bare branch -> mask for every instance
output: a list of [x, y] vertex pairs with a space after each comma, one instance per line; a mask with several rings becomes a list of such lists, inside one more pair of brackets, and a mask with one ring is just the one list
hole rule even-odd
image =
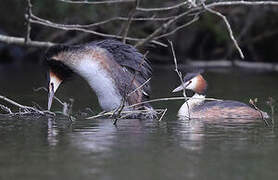
[[150, 77], [149, 79], [148, 79], [138, 87], [131, 92], [126, 96], [128, 96], [132, 95], [134, 93], [139, 90], [147, 84], [151, 79]]
[[175, 71], [179, 77], [181, 85], [183, 86], [183, 95], [186, 101], [187, 96], [186, 95], [184, 84], [182, 74], [178, 69], [178, 66], [176, 57], [172, 41], [169, 41], [171, 47], [171, 51], [172, 53], [175, 66]]
[[[65, 25], [61, 24], [54, 23], [47, 20], [41, 21], [31, 19], [30, 22], [37, 24], [40, 24], [45, 26], [50, 27], [57, 29], [59, 29], [67, 31], [73, 31], [71, 30], [79, 31], [87, 33], [89, 33], [104, 37], [108, 38], [112, 38], [121, 39], [124, 37], [122, 36], [121, 36], [110, 34], [101, 33], [96, 31], [86, 29], [77, 27], [66, 27]], [[133, 41], [140, 41], [143, 39], [136, 38], [126, 37], [126, 40]], [[153, 40], [152, 43], [166, 47], [168, 46], [160, 42]]]
[[[74, 101], [75, 100], [71, 98], [70, 97], [69, 102], [64, 102], [54, 95], [53, 97], [58, 103], [62, 105], [63, 109], [62, 111], [63, 115], [70, 116], [70, 115], [72, 111]], [[47, 88], [43, 87], [38, 87], [40, 88], [34, 88], [33, 91], [37, 92], [41, 90], [46, 91], [44, 92], [48, 92]]]
[[[108, 19], [94, 23], [81, 25], [79, 24], [60, 24], [60, 26], [68, 27], [71, 28], [71, 27], [78, 28], [90, 28], [95, 27], [109, 23], [116, 21], [129, 21], [130, 18], [128, 17], [113, 17]], [[159, 17], [154, 16], [150, 17], [145, 17], [135, 18], [131, 18], [131, 21], [166, 21], [173, 18], [173, 16], [165, 17]], [[36, 20], [48, 23], [54, 23], [52, 22], [38, 17], [33, 14], [32, 13], [31, 17]]]
[[[165, 97], [167, 98], [162, 98], [154, 99], [138, 103], [128, 106], [126, 107], [129, 108], [134, 107], [140, 105], [148, 103], [158, 102], [163, 101], [178, 100], [183, 100], [187, 99], [185, 100], [192, 99], [197, 99], [199, 100], [200, 98], [196, 98], [188, 97], [187, 98], [183, 97]], [[210, 98], [201, 98], [203, 100], [204, 99], [208, 101], [223, 101], [222, 99]]]
[[171, 19], [165, 23], [163, 24], [158, 28], [151, 34], [144, 39], [140, 41], [135, 44], [135, 47], [142, 46], [147, 43], [151, 41], [163, 31], [167, 29], [168, 29], [169, 26], [176, 21], [185, 16], [193, 12], [196, 9], [192, 9], [188, 11], [187, 11], [176, 16]]
[[[34, 41], [30, 40], [30, 34], [31, 28], [30, 23], [34, 23], [58, 29], [66, 30], [77, 31], [95, 34], [95, 35], [108, 38], [124, 39], [130, 41], [137, 42], [135, 46], [142, 46], [149, 42], [166, 47], [168, 46], [155, 40], [171, 35], [182, 28], [186, 27], [186, 24], [178, 27], [172, 31], [161, 34], [163, 31], [168, 29], [170, 25], [179, 20], [192, 13], [202, 13], [205, 9], [200, 5], [193, 6], [182, 13], [176, 16], [166, 17], [147, 17], [143, 18], [127, 17], [116, 17], [91, 24], [85, 25], [66, 25], [54, 23], [47, 20], [42, 19], [33, 15], [31, 9], [32, 7], [31, 0], [27, 0], [27, 9], [26, 13], [27, 23], [27, 30], [25, 38], [1, 35], [0, 36], [0, 42], [4, 42], [10, 44], [23, 45], [37, 47], [49, 47], [54, 45], [55, 43], [50, 42], [46, 42]], [[160, 26], [160, 27], [156, 29], [150, 34], [146, 38], [125, 37], [125, 35], [121, 36], [111, 34], [101, 33], [96, 31], [85, 29], [98, 26], [115, 21], [127, 21], [131, 23], [133, 21], [167, 21]], [[230, 6], [235, 6], [239, 5], [246, 6], [252, 6], [269, 5], [278, 6], [278, 1], [226, 1], [224, 2], [219, 2], [209, 3], [204, 6], [210, 10], [215, 11], [211, 9], [217, 7]], [[79, 1], [67, 0], [59, 0], [60, 2], [76, 4], [89, 4], [94, 5], [101, 4], [105, 5], [109, 4], [126, 3], [133, 3], [137, 0], [114, 0], [92, 1], [85, 1], [77, 0]], [[154, 8], [150, 8], [136, 7], [136, 11], [149, 12], [154, 12], [174, 10], [178, 8], [183, 7], [188, 4], [188, 1], [184, 1], [173, 6]], [[225, 16], [218, 12], [220, 14], [213, 13], [219, 16], [224, 20], [227, 27], [230, 27], [228, 21], [225, 21]], [[230, 35], [234, 43], [237, 47], [237, 49], [240, 53], [240, 49], [236, 42], [234, 37]], [[240, 56], [243, 57], [242, 51]], [[229, 32], [231, 34], [230, 29]]]
[[0, 105], [0, 109], [1, 109], [7, 113], [9, 114], [13, 114], [12, 113], [11, 109], [1, 104]]
[[251, 99], [250, 98], [249, 102], [255, 110], [257, 110], [260, 114], [261, 118], [264, 122], [266, 125], [267, 126], [269, 126], [269, 124], [267, 120], [265, 119], [263, 113], [265, 113], [256, 106], [257, 98], [253, 100]]
[[20, 104], [8, 98], [1, 95], [0, 96], [0, 100], [2, 100], [19, 108], [19, 109], [23, 109], [26, 112], [33, 113], [31, 112], [36, 113], [41, 115], [45, 115], [46, 113], [49, 114], [53, 115], [53, 113], [48, 111], [41, 111], [35, 108], [23, 105]]
[[156, 37], [153, 39], [158, 39], [172, 35], [181, 29], [186, 27], [190, 25], [199, 20], [199, 18], [196, 14], [192, 20], [187, 23], [180, 26], [179, 26], [173, 30], [169, 32]]
[[166, 11], [174, 9], [176, 9], [185, 5], [189, 2], [185, 1], [183, 2], [172, 6], [157, 8], [143, 8], [137, 7], [136, 10], [146, 12], [162, 11]]
[[217, 2], [206, 5], [207, 8], [212, 8], [222, 6], [236, 6], [238, 5], [253, 6], [270, 5], [274, 5], [277, 6], [278, 4], [278, 2], [276, 1], [246, 1], [240, 0], [242, 1], [233, 1]]
[[126, 43], [126, 38], [128, 34], [130, 27], [130, 26], [132, 22], [133, 17], [134, 17], [136, 12], [136, 8], [139, 4], [139, 0], [136, 0], [135, 4], [136, 2], [136, 4], [134, 8], [130, 11], [128, 20], [125, 26], [123, 35], [122, 40], [123, 43]]
[[235, 46], [239, 53], [241, 58], [244, 59], [244, 57], [243, 53], [236, 40], [233, 34], [233, 32], [229, 23], [226, 17], [219, 12], [211, 9], [207, 7], [204, 4], [204, 8], [211, 13], [216, 15], [222, 18], [226, 25], [227, 29], [229, 33], [229, 35]]
[[168, 109], [166, 107], [158, 121], [162, 121], [162, 120], [166, 113]]
[[30, 20], [32, 12], [32, 11], [31, 7], [32, 8], [31, 0], [27, 0], [27, 5], [26, 12], [25, 16], [27, 29], [26, 30], [25, 43], [27, 43], [32, 40], [30, 38], [31, 28]]
[[36, 41], [32, 41], [30, 40], [29, 42], [25, 43], [25, 38], [14, 37], [10, 36], [2, 35], [0, 33], [0, 42], [3, 42], [7, 44], [13, 44], [23, 46], [27, 45], [28, 46], [43, 48], [51, 47], [52, 46], [57, 45], [54, 43], [50, 42]]
[[111, 4], [126, 3], [135, 2], [135, 0], [114, 0], [98, 1], [80, 1], [64, 0], [58, 0], [58, 1], [67, 3], [76, 4], [85, 4], [96, 5]]
[[[154, 31], [154, 32], [144, 39], [140, 41], [135, 45], [136, 47], [141, 46], [147, 43], [153, 39], [157, 36], [164, 30], [168, 28], [171, 24], [185, 16], [191, 13], [200, 11], [204, 8], [201, 6], [196, 6], [198, 7], [194, 7], [187, 11], [174, 17]], [[211, 8], [221, 6], [240, 5], [246, 5], [250, 6], [255, 5], [278, 5], [278, 2], [272, 1], [253, 1], [255, 2], [247, 1], [234, 1], [232, 2], [223, 2], [213, 3], [206, 5], [206, 8]], [[242, 51], [241, 53], [241, 57], [243, 57]], [[227, 21], [224, 20], [227, 26]], [[223, 17], [220, 16], [222, 19]], [[221, 15], [223, 16], [222, 13]], [[224, 17], [225, 18], [225, 15]]]
[[[33, 91], [37, 92], [41, 90], [42, 90], [46, 92], [48, 92], [47, 88], [43, 87], [37, 87], [39, 88], [34, 88]], [[65, 102], [64, 102], [58, 98], [58, 97], [54, 95], [53, 98], [59, 103], [63, 106], [65, 105]]]
[[[152, 111], [154, 111], [159, 114], [160, 113], [162, 113], [166, 110], [164, 109], [149, 109], [145, 110], [145, 109], [143, 110], [125, 110], [121, 111], [121, 117], [119, 118], [125, 118], [133, 115], [140, 114], [146, 115], [150, 113]], [[104, 117], [111, 116], [109, 117], [114, 116], [115, 112], [113, 111], [109, 111], [111, 112], [102, 112], [97, 115], [85, 118], [88, 119], [94, 119]]]
[[[189, 109], [188, 101], [186, 100], [188, 100], [187, 97], [185, 90], [185, 86], [183, 80], [182, 73], [178, 70], [178, 66], [176, 57], [172, 41], [169, 41], [170, 45], [171, 45], [171, 49], [173, 56], [173, 58], [175, 66], [175, 71], [179, 77], [181, 85], [182, 85], [183, 89], [183, 94], [185, 101], [187, 105], [188, 110]], [[188, 119], [190, 119], [190, 112], [188, 111], [189, 117], [188, 115]]]

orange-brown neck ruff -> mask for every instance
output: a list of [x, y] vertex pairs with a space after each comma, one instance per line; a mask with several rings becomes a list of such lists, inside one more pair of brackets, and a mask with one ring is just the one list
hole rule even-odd
[[196, 93], [200, 94], [204, 94], [206, 91], [207, 87], [207, 83], [203, 77], [201, 77], [203, 76], [199, 74], [197, 77], [197, 84], [194, 90]]

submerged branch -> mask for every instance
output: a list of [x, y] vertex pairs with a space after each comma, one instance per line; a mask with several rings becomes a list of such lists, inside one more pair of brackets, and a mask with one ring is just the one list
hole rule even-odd
[[[143, 116], [146, 115], [146, 116], [153, 111], [154, 111], [158, 114], [162, 113], [166, 110], [164, 109], [145, 109], [143, 110], [122, 110], [120, 116], [117, 118], [121, 118], [120, 119], [132, 116], [139, 114]], [[115, 111], [112, 111], [108, 112], [102, 112], [97, 115], [86, 118], [87, 119], [94, 119], [104, 117], [113, 117], [115, 115]]]
[[1, 104], [0, 105], [0, 109], [1, 109], [7, 113], [9, 114], [13, 114], [12, 113], [11, 109]]
[[45, 115], [52, 115], [55, 114], [49, 111], [42, 111], [37, 109], [33, 107], [22, 105], [16, 102], [15, 101], [8, 98], [4, 96], [0, 95], [0, 100], [2, 100], [16, 107], [18, 107], [18, 108], [23, 110], [24, 112], [25, 113]]

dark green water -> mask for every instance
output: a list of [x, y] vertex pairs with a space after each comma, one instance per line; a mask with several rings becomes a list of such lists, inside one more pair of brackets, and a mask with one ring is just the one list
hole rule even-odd
[[[265, 126], [263, 122], [259, 121], [244, 123], [239, 123], [232, 121], [205, 122], [196, 120], [188, 121], [177, 120], [176, 114], [183, 101], [167, 101], [153, 104], [157, 108], [168, 108], [168, 112], [161, 122], [146, 120], [120, 120], [117, 126], [113, 126], [112, 121], [107, 119], [87, 120], [83, 118], [78, 118], [73, 122], [61, 117], [56, 119], [38, 117], [12, 118], [0, 117], [0, 179], [101, 179], [105, 180], [140, 179], [209, 179], [213, 180], [218, 179], [276, 179], [278, 174], [277, 168], [278, 156], [278, 129]], [[248, 103], [249, 98], [259, 98], [259, 106], [266, 111], [270, 110], [264, 103], [270, 95], [278, 100], [278, 74], [270, 73], [241, 72], [237, 70], [207, 72], [205, 76], [209, 83], [208, 97], [238, 100]], [[32, 89], [44, 85], [43, 74], [38, 67], [26, 68], [25, 74], [13, 68], [0, 69], [0, 94], [10, 97], [23, 104], [31, 105], [33, 101], [46, 108], [47, 96], [45, 92], [33, 92]], [[100, 111], [95, 97], [86, 83], [79, 78], [75, 78], [70, 82], [64, 84], [56, 94], [65, 101], [70, 97], [75, 98], [74, 112], [90, 107], [96, 112]], [[156, 68], [152, 79], [153, 93], [153, 98], [174, 96], [170, 93], [174, 87], [178, 85], [178, 77], [170, 70]], [[56, 104], [54, 108], [59, 111], [60, 106]]]

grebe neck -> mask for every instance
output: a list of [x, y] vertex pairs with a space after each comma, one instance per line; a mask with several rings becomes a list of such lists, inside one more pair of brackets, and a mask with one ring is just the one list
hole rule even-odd
[[178, 113], [178, 116], [183, 117], [190, 118], [190, 114], [194, 108], [204, 103], [205, 99], [205, 95], [204, 94], [200, 94], [196, 93], [182, 105]]

